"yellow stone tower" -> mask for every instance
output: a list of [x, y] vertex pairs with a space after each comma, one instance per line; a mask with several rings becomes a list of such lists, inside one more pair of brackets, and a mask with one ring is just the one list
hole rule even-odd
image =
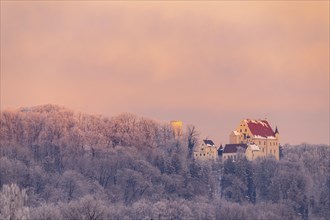
[[178, 120], [173, 120], [175, 121], [171, 121], [170, 124], [173, 131], [173, 134], [175, 138], [181, 137], [183, 132], [183, 122]]

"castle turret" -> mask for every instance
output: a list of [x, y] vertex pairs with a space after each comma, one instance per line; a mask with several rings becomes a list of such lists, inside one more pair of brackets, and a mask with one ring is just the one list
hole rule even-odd
[[275, 132], [274, 133], [276, 138], [279, 139], [279, 134], [277, 126], [276, 127]]

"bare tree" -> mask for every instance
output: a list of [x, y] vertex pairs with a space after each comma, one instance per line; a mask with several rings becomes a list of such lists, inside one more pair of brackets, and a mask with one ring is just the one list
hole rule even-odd
[[189, 158], [192, 158], [193, 154], [194, 147], [198, 144], [198, 139], [200, 134], [199, 133], [196, 129], [197, 128], [193, 125], [188, 125], [187, 128], [187, 138], [189, 153]]

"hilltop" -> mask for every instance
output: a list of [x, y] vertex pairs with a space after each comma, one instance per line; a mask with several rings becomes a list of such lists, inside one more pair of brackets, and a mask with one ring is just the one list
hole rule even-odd
[[153, 120], [145, 118], [129, 113], [124, 113], [110, 118], [99, 115], [93, 115], [75, 112], [62, 106], [52, 105], [44, 105], [27, 108], [26, 107], [11, 111], [3, 111], [1, 115], [1, 141], [5, 142], [15, 140], [19, 143], [26, 145], [41, 145], [45, 144], [64, 145], [77, 148], [93, 148], [100, 149], [109, 148], [117, 146], [134, 146], [138, 148], [143, 148], [156, 147], [164, 144], [171, 139], [171, 127], [167, 124], [161, 124]]
[[[271, 157], [260, 158], [250, 162], [243, 157], [234, 162], [217, 160], [209, 162], [198, 162], [191, 157], [190, 148], [198, 142], [198, 138], [188, 126], [179, 138], [175, 137], [170, 124], [164, 124], [129, 113], [124, 113], [110, 118], [99, 115], [93, 115], [75, 112], [64, 107], [53, 105], [46, 105], [1, 112], [0, 121], [0, 185], [2, 189], [0, 193], [0, 219], [18, 218], [16, 214], [25, 215], [21, 218], [44, 219], [81, 219], [85, 218], [102, 219], [144, 218], [163, 219], [303, 219], [315, 218], [325, 219], [329, 216], [330, 190], [329, 146], [302, 145], [298, 146], [286, 146], [283, 152], [283, 158], [278, 161]], [[14, 211], [10, 211], [8, 207], [15, 207]], [[10, 196], [16, 196], [13, 200]]]

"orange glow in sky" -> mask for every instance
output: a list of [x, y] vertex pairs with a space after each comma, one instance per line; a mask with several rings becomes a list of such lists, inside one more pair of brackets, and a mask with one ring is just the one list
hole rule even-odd
[[242, 118], [268, 118], [273, 127], [278, 126], [282, 142], [296, 144], [303, 142], [329, 144], [329, 1], [253, 1], [169, 2], [65, 1], [1, 1], [1, 109], [40, 105], [49, 103], [63, 105], [74, 110], [110, 116], [123, 112], [130, 112], [160, 121], [182, 120], [186, 124], [195, 124], [202, 134], [201, 138], [213, 139], [217, 144], [228, 143], [228, 136]]

